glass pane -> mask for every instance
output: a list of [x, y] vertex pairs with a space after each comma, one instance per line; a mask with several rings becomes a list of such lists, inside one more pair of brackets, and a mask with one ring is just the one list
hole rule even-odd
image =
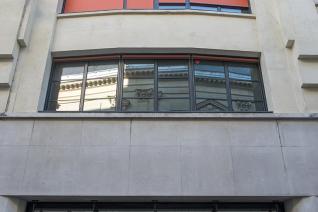
[[51, 89], [50, 93], [48, 109], [55, 111], [79, 111], [80, 102], [81, 96], [82, 84], [84, 69], [84, 64], [61, 64], [56, 66], [52, 79], [51, 84]]
[[208, 6], [200, 5], [191, 5], [191, 9], [196, 10], [212, 11], [218, 11], [217, 7]]
[[109, 61], [105, 62], [95, 62], [89, 63], [88, 70], [86, 85], [85, 97], [84, 106], [84, 111], [115, 111], [116, 107], [116, 99], [117, 85], [118, 65], [118, 61]]
[[159, 7], [159, 9], [168, 10], [178, 10], [185, 9], [185, 5], [183, 4], [160, 4]]
[[226, 91], [225, 72], [224, 67], [222, 64], [210, 62], [205, 61], [195, 60], [194, 71], [195, 69], [195, 84], [196, 98], [217, 99], [226, 99], [227, 97]]
[[130, 99], [124, 98], [122, 101], [122, 111], [127, 112], [149, 112], [154, 111], [154, 100], [152, 99], [142, 98], [144, 99]]
[[154, 78], [154, 61], [140, 61], [135, 60], [133, 61], [126, 61], [124, 71], [123, 92], [122, 111], [153, 111], [154, 109]]
[[159, 103], [158, 108], [159, 106], [159, 111], [164, 112], [182, 112], [189, 111], [190, 109], [190, 103], [189, 99], [159, 99]]
[[[188, 66], [187, 61], [179, 60], [171, 60], [167, 61], [158, 61], [158, 83], [159, 111], [189, 111], [190, 107], [189, 98], [189, 81]], [[170, 99], [164, 99], [168, 97]]]
[[251, 65], [233, 64], [232, 66], [232, 64], [228, 66], [230, 80], [239, 80], [256, 81], [260, 81], [259, 70], [257, 66], [252, 64]]
[[242, 13], [243, 12], [242, 9], [238, 8], [229, 8], [221, 7], [221, 12], [237, 13]]
[[230, 109], [228, 109], [228, 104], [227, 100], [205, 99], [196, 99], [196, 108], [198, 111], [209, 112], [226, 112]]

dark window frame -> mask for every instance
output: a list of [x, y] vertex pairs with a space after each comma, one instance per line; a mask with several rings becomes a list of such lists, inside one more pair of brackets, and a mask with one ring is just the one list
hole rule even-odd
[[[159, 0], [153, 0], [154, 2], [153, 10], [188, 10], [214, 12], [234, 13], [235, 14], [252, 14], [251, 2], [248, 0], [248, 4], [249, 4], [248, 8], [232, 6], [213, 5], [211, 4], [203, 4], [191, 3], [190, 0], [185, 0], [185, 3], [175, 3], [177, 4], [171, 3], [164, 3], [160, 5]], [[190, 8], [193, 6], [200, 6], [208, 8], [211, 7], [216, 7], [218, 11], [199, 9], [194, 9]], [[222, 9], [238, 9], [242, 11], [240, 12], [232, 12], [222, 11]], [[63, 14], [65, 10], [66, 0], [61, 0], [63, 1], [62, 6], [60, 13]], [[127, 8], [127, 0], [123, 0], [123, 9], [121, 10], [131, 10]], [[169, 9], [165, 8], [159, 8], [162, 6], [169, 6], [173, 7]], [[100, 11], [111, 11], [109, 10], [97, 10]], [[136, 10], [145, 10], [143, 9], [133, 9]], [[91, 12], [97, 12], [95, 11], [88, 11]], [[177, 8], [172, 8], [175, 6]], [[75, 13], [77, 12], [72, 12]]]
[[245, 211], [254, 210], [259, 210], [259, 212], [269, 212], [273, 211], [278, 212], [285, 212], [284, 204], [281, 202], [233, 202], [215, 202], [205, 203], [207, 202], [200, 203], [184, 202], [180, 203], [176, 202], [155, 202], [157, 201], [140, 203], [134, 202], [126, 203], [128, 202], [99, 202], [95, 201], [87, 202], [42, 202], [34, 201], [32, 202], [28, 202], [26, 212], [30, 212], [48, 210], [62, 210], [66, 211], [79, 210], [88, 210], [94, 212], [99, 212], [99, 210], [116, 210], [124, 212], [137, 211], [137, 210], [150, 212], [149, 211], [157, 212], [169, 210], [176, 210], [174, 211], [182, 210], [189, 210], [195, 212], [196, 210], [201, 211], [203, 210], [207, 212], [224, 212], [227, 210], [247, 210]]
[[[160, 55], [150, 55], [150, 58], [147, 58], [147, 55], [135, 55], [137, 59], [122, 57], [127, 55], [104, 56], [90, 57], [85, 57], [81, 61], [81, 57], [77, 58], [57, 58], [53, 60], [52, 71], [51, 69], [49, 84], [46, 94], [45, 106], [43, 112], [64, 113], [117, 113], [269, 113], [268, 109], [261, 67], [258, 59], [250, 58], [231, 58], [239, 61], [221, 61], [215, 60], [212, 58], [229, 58], [227, 57], [223, 57], [204, 55], [189, 54], [187, 58], [183, 59], [178, 58], [179, 55], [173, 56], [171, 55], [167, 56], [162, 54]], [[124, 69], [125, 60], [154, 61], [154, 111], [123, 111], [122, 108], [123, 93]], [[188, 70], [189, 104], [189, 110], [180, 112], [176, 111], [159, 111], [158, 106], [159, 99], [158, 98], [158, 60], [188, 60]], [[216, 61], [224, 65], [225, 70], [226, 92], [226, 100], [228, 103], [229, 110], [220, 112], [200, 111], [196, 109], [196, 93], [195, 70], [194, 59], [200, 57], [205, 61]], [[118, 69], [116, 91], [116, 103], [115, 110], [111, 111], [84, 111], [85, 90], [89, 63], [93, 61], [118, 61]], [[48, 110], [49, 102], [51, 102], [50, 97], [49, 99], [52, 86], [52, 80], [55, 68], [57, 64], [74, 62], [75, 61], [84, 64], [84, 68], [83, 85], [81, 93], [80, 106], [78, 111], [56, 111]], [[249, 63], [253, 64], [258, 68], [259, 81], [256, 82], [260, 84], [261, 92], [261, 100], [253, 101], [254, 102], [262, 102], [264, 110], [260, 111], [245, 112], [243, 111], [234, 111], [232, 104], [233, 100], [231, 94], [231, 89], [228, 66], [231, 64], [241, 64], [243, 67]], [[256, 60], [259, 62], [238, 62], [241, 60]], [[213, 59], [206, 59], [210, 57]], [[100, 59], [105, 58], [107, 59]]]

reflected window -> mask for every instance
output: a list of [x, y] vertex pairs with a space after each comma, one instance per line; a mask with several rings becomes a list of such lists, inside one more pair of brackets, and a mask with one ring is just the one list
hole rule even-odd
[[154, 78], [155, 68], [154, 61], [141, 61], [135, 60], [137, 61], [125, 61], [123, 85], [122, 111], [127, 112], [136, 112], [140, 111], [147, 112], [154, 111], [154, 99], [155, 95]]
[[72, 64], [63, 63], [56, 65], [55, 70], [52, 77], [48, 103], [48, 111], [80, 111], [80, 104], [81, 98], [84, 73], [84, 63]]
[[106, 62], [92, 62], [88, 64], [88, 70], [86, 82], [85, 98], [84, 103], [84, 111], [115, 111], [116, 107], [117, 82], [118, 72], [118, 61], [108, 61]]
[[218, 63], [206, 61], [202, 61], [197, 58], [194, 62], [195, 87], [196, 101], [196, 108], [198, 111], [217, 112], [224, 112], [228, 111], [227, 95], [225, 75], [225, 69], [223, 63]]
[[158, 61], [158, 105], [159, 111], [166, 112], [176, 112], [189, 111], [190, 107], [189, 90], [189, 74], [188, 65], [187, 61], [182, 61], [169, 60], [165, 61]]
[[[260, 70], [257, 61], [253, 59], [251, 63], [235, 62], [233, 61], [247, 61], [235, 58], [227, 58], [223, 61], [224, 57], [197, 56], [192, 54], [192, 59], [170, 59], [166, 56], [162, 59], [157, 59], [153, 54], [149, 57], [144, 57], [154, 59], [124, 59], [70, 63], [63, 62], [55, 64], [49, 87], [46, 107], [46, 111], [69, 112], [83, 111], [88, 112], [219, 112], [262, 112], [267, 111], [264, 89]], [[191, 56], [180, 56], [173, 58], [191, 58]], [[136, 58], [143, 58], [141, 55]]]

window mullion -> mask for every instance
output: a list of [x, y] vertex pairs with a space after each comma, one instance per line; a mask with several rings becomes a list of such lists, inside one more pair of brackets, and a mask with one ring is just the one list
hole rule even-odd
[[159, 105], [158, 92], [158, 83], [159, 85], [158, 80], [158, 61], [156, 60], [154, 60], [154, 111], [157, 112], [158, 112], [158, 107], [159, 109], [158, 103]]
[[232, 102], [231, 94], [230, 79], [229, 73], [228, 66], [225, 62], [224, 65], [225, 75], [226, 87], [227, 95], [228, 107], [229, 111], [233, 111]]
[[117, 92], [117, 96], [116, 111], [118, 112], [122, 112], [122, 102], [123, 94], [124, 78], [124, 61], [122, 57], [122, 55], [119, 60], [119, 66], [118, 75]]
[[88, 69], [88, 63], [89, 62], [85, 63], [84, 68], [84, 73], [82, 86], [81, 95], [80, 102], [80, 106], [79, 111], [81, 111], [81, 113], [84, 109], [85, 94], [86, 90], [87, 81]]
[[193, 58], [191, 54], [189, 61], [189, 79], [188, 79], [190, 83], [189, 84], [190, 103], [191, 111], [195, 111], [196, 109], [196, 105], [195, 88], [195, 71], [194, 69]]

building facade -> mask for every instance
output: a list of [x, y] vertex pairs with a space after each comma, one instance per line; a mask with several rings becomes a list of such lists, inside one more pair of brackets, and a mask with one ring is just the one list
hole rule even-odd
[[318, 212], [318, 0], [0, 0], [0, 212], [79, 212], [138, 211], [307, 212]]

